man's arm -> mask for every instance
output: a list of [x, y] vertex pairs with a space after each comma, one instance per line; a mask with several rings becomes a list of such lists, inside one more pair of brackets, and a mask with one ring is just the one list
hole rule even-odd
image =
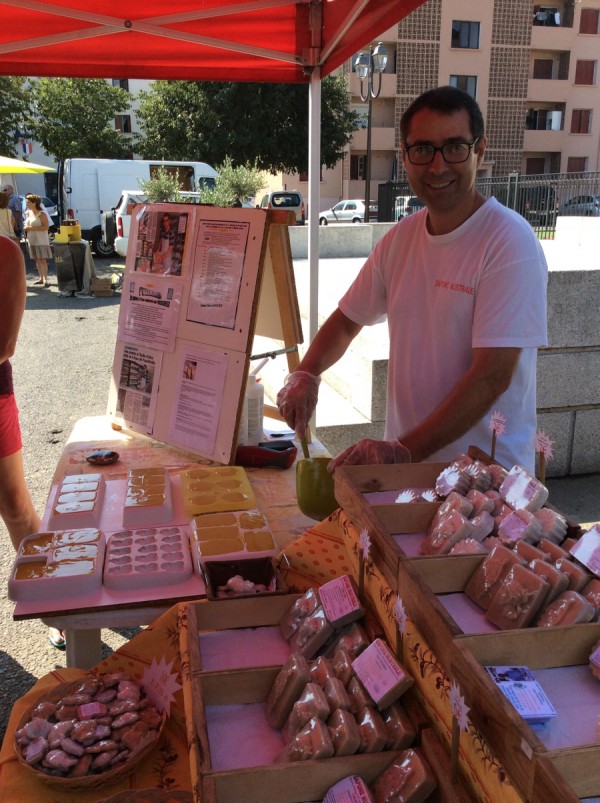
[[474, 349], [470, 368], [453, 389], [431, 414], [410, 432], [399, 434], [399, 440], [410, 452], [414, 463], [423, 460], [463, 435], [487, 412], [501, 394], [508, 388], [517, 365], [521, 349], [517, 348], [480, 348]]
[[352, 341], [362, 329], [361, 325], [354, 323], [338, 309], [334, 311], [320, 328], [317, 333], [306, 354], [301, 361], [297, 370], [302, 370], [317, 376], [337, 362], [344, 354]]
[[20, 246], [5, 236], [0, 236], [0, 297], [3, 303], [3, 313], [0, 317], [0, 364], [14, 355], [19, 330], [24, 311], [26, 295], [26, 275], [23, 255]]

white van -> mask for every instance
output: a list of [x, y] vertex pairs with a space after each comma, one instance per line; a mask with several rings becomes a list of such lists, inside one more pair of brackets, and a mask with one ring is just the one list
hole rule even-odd
[[191, 162], [144, 160], [78, 159], [66, 159], [61, 170], [59, 166], [59, 197], [61, 219], [70, 217], [77, 219], [82, 228], [82, 238], [90, 241], [92, 249], [99, 256], [111, 257], [114, 253], [113, 246], [104, 242], [101, 228], [102, 212], [111, 210], [120, 197], [124, 188], [139, 188], [139, 180], [149, 180], [159, 168], [165, 168], [177, 176], [183, 190], [197, 191], [214, 185], [218, 173], [214, 168], [204, 162]]

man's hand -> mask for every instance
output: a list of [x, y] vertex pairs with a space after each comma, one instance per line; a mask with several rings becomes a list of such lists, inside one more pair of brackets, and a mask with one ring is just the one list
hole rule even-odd
[[277, 395], [277, 405], [280, 412], [289, 427], [295, 431], [299, 439], [304, 438], [310, 420], [316, 408], [320, 378], [305, 371], [295, 371], [287, 376], [283, 387]]
[[411, 463], [411, 455], [408, 449], [398, 441], [381, 441], [370, 439], [363, 439], [346, 449], [328, 463], [328, 472], [333, 473], [340, 465], [363, 465], [399, 463]]

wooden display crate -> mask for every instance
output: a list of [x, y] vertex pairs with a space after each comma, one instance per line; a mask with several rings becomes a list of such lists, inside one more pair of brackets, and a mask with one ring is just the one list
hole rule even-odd
[[[589, 655], [600, 639], [600, 622], [567, 627], [545, 628], [497, 632], [493, 634], [457, 637], [454, 642], [454, 656], [450, 668], [451, 677], [458, 683], [473, 722], [481, 731], [508, 773], [519, 793], [528, 801], [557, 801], [565, 802], [600, 794], [600, 743], [597, 732], [597, 718], [600, 711], [600, 682], [592, 676], [588, 663]], [[550, 698], [559, 716], [543, 729], [533, 729], [514, 709], [484, 669], [486, 665], [526, 665], [532, 670]], [[563, 778], [563, 791], [546, 797], [549, 782], [558, 781]], [[565, 688], [564, 697], [555, 691], [561, 687]], [[568, 733], [567, 724], [576, 731]]]
[[92, 278], [90, 286], [91, 291], [95, 296], [104, 297], [113, 296], [112, 281], [109, 276], [108, 278]]

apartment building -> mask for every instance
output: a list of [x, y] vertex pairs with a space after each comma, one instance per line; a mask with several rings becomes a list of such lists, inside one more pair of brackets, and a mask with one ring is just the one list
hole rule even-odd
[[[475, 96], [484, 114], [489, 143], [481, 173], [487, 176], [503, 176], [513, 172], [529, 174], [600, 171], [600, 95], [598, 67], [600, 56], [600, 0], [556, 0], [545, 6], [522, 0], [429, 0], [398, 24], [378, 37], [388, 49], [388, 62], [382, 77], [379, 96], [372, 101], [370, 198], [378, 198], [378, 184], [405, 177], [398, 154], [400, 115], [419, 93], [437, 85], [453, 84]], [[350, 61], [344, 66], [354, 107], [360, 112], [364, 126], [354, 134], [345, 158], [334, 169], [324, 171], [321, 187], [321, 210], [344, 198], [365, 198], [368, 103], [361, 100], [360, 82]], [[284, 184], [306, 191], [305, 176], [284, 176]]]

